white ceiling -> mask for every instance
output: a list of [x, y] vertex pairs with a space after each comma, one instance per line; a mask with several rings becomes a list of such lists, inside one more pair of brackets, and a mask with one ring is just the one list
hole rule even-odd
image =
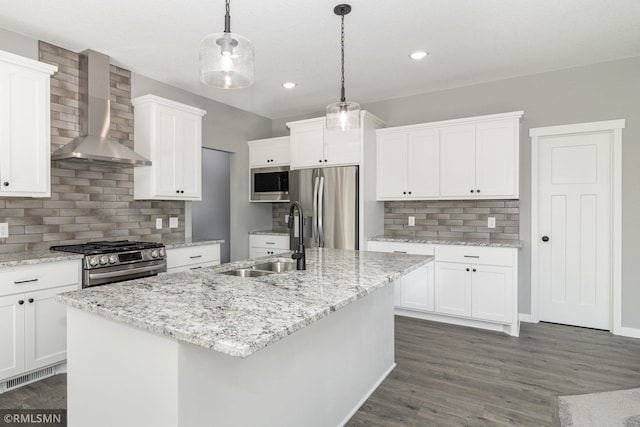
[[[332, 11], [339, 0], [231, 0], [231, 30], [249, 38], [255, 45], [256, 83], [248, 89], [226, 91], [207, 87], [200, 83], [198, 65], [199, 42], [204, 35], [223, 30], [224, 0], [67, 0], [63, 2], [47, 0], [0, 0], [0, 27], [76, 51], [90, 48], [110, 55], [113, 63], [138, 73], [224, 103], [273, 119], [319, 111], [339, 98], [339, 18]], [[348, 100], [365, 103], [530, 74], [601, 62], [640, 55], [640, 0], [350, 0], [353, 10], [346, 18], [346, 83]], [[411, 61], [407, 54], [418, 49], [428, 50], [430, 57], [420, 62]], [[293, 91], [280, 87], [283, 81], [295, 81], [299, 85]]]

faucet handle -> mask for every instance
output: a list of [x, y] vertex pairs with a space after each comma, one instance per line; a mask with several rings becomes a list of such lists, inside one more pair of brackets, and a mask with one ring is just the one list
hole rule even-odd
[[297, 252], [297, 251], [293, 253], [291, 257], [295, 260], [302, 259], [304, 255], [302, 252]]

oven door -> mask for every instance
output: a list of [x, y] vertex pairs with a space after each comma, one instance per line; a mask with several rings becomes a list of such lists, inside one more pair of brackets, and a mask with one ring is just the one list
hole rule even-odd
[[83, 282], [82, 287], [84, 288], [140, 278], [156, 275], [162, 272], [166, 272], [166, 259], [148, 261], [90, 269], [84, 269], [83, 274]]
[[276, 201], [289, 202], [289, 166], [282, 166], [280, 167], [258, 168], [251, 169], [251, 201]]

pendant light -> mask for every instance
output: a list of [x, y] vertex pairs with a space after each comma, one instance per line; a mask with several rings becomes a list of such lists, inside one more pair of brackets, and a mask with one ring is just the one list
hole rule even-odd
[[341, 17], [341, 97], [339, 102], [333, 103], [326, 107], [326, 126], [327, 130], [339, 130], [344, 131], [360, 128], [360, 105], [353, 102], [347, 102], [345, 97], [344, 72], [344, 16], [352, 11], [350, 4], [340, 4], [334, 7], [334, 13]]
[[230, 32], [230, 0], [226, 0], [225, 27], [224, 32], [210, 34], [202, 39], [200, 50], [200, 78], [203, 83], [210, 86], [226, 89], [246, 88], [254, 84], [254, 48], [250, 41], [241, 35]]

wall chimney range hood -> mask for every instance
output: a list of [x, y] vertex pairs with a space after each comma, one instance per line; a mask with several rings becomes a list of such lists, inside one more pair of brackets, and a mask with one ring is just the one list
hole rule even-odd
[[76, 138], [51, 154], [51, 160], [73, 160], [78, 161], [107, 163], [115, 167], [138, 166], [151, 166], [151, 161], [136, 153], [122, 144], [109, 138], [108, 134], [110, 126], [110, 61], [108, 56], [91, 50], [86, 50], [80, 54], [80, 124], [82, 136]]

